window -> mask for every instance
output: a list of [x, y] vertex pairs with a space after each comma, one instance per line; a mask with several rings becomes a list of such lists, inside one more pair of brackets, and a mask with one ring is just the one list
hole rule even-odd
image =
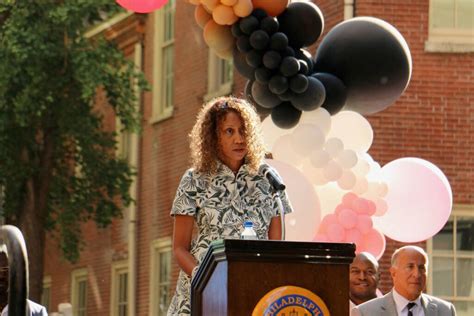
[[122, 262], [117, 262], [112, 265], [112, 278], [111, 301], [111, 316], [128, 316], [128, 266], [126, 261]]
[[427, 51], [440, 52], [474, 52], [474, 2], [471, 0], [430, 0], [429, 33], [428, 41], [424, 44]]
[[51, 302], [51, 277], [49, 276], [45, 276], [43, 280], [43, 288], [41, 298], [41, 305], [43, 305], [46, 309], [48, 311], [50, 310]]
[[152, 108], [152, 123], [168, 118], [172, 115], [173, 107], [174, 77], [174, 30], [175, 4], [176, 0], [169, 0], [167, 4], [159, 10], [155, 11], [154, 16], [155, 23], [154, 32], [154, 48], [153, 71], [153, 82], [152, 91], [153, 95]]
[[223, 59], [219, 57], [211, 50], [209, 50], [208, 78], [208, 90], [206, 95], [204, 99], [209, 100], [215, 97], [226, 95], [230, 94], [232, 92], [233, 76], [233, 64], [232, 60]]
[[152, 243], [151, 270], [150, 301], [152, 305], [150, 309], [150, 316], [159, 316], [166, 315], [171, 298], [170, 294], [171, 278], [171, 238], [168, 237], [156, 240]]
[[430, 255], [429, 280], [428, 288], [430, 293], [434, 295], [450, 301], [455, 305], [459, 316], [464, 316], [471, 315], [474, 310], [474, 206], [461, 206], [457, 205], [453, 213], [449, 220], [440, 232], [432, 238], [428, 245], [428, 251]]
[[87, 316], [87, 269], [79, 269], [72, 272], [72, 286], [71, 293], [72, 297], [71, 300], [73, 311], [74, 316]]

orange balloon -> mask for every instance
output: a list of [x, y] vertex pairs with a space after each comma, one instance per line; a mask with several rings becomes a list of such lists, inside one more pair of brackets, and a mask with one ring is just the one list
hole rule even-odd
[[217, 5], [219, 4], [219, 0], [201, 0], [201, 3], [206, 9], [209, 13], [213, 13], [212, 12]]
[[253, 9], [253, 6], [251, 0], [238, 0], [238, 1], [233, 7], [234, 13], [239, 17], [245, 17], [250, 15]]
[[221, 3], [228, 6], [232, 6], [236, 4], [238, 0], [220, 0]]
[[234, 44], [234, 39], [232, 35], [230, 26], [225, 26], [217, 24], [214, 20], [210, 19], [207, 23], [203, 30], [204, 39], [207, 45], [214, 50], [222, 52], [228, 50], [232, 48]]
[[212, 12], [212, 16], [214, 20], [217, 24], [224, 25], [231, 25], [236, 22], [238, 18], [234, 13], [232, 7], [221, 4], [217, 5]]
[[231, 47], [230, 49], [223, 51], [218, 51], [214, 50], [215, 54], [219, 57], [223, 59], [230, 60], [232, 59], [233, 55], [233, 50]]
[[253, 5], [254, 9], [259, 8], [264, 9], [267, 13], [268, 14], [272, 16], [277, 16], [281, 14], [289, 4], [289, 0], [252, 0]]
[[211, 14], [208, 13], [202, 5], [198, 5], [200, 6], [196, 6], [195, 10], [194, 15], [195, 20], [200, 27], [203, 28], [206, 24], [212, 17]]
[[194, 5], [199, 5], [200, 4], [200, 0], [188, 0], [188, 2]]

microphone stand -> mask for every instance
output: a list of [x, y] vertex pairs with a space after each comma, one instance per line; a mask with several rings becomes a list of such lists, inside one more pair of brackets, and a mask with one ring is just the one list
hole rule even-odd
[[285, 239], [285, 216], [284, 209], [280, 196], [280, 191], [276, 190], [274, 190], [273, 193], [273, 197], [276, 201], [278, 205], [280, 211], [280, 215], [281, 233], [281, 240], [284, 241]]

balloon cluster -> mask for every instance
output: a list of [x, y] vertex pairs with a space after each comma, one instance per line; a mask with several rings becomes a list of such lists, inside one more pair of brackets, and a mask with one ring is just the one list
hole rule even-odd
[[335, 242], [352, 242], [356, 244], [356, 253], [364, 252], [371, 252], [376, 258], [380, 258], [383, 254], [385, 249], [385, 238], [383, 234], [373, 227], [373, 222], [371, 216], [375, 214], [376, 206], [372, 201], [359, 197], [353, 193], [348, 193], [343, 196], [342, 201], [336, 208], [334, 213], [326, 215], [322, 220], [314, 240], [318, 241]]
[[306, 1], [271, 0], [188, 0], [196, 6], [195, 19], [204, 30], [204, 38], [208, 46], [223, 58], [233, 58], [235, 67], [248, 81], [245, 95], [253, 102], [262, 114], [270, 114], [274, 124], [281, 128], [289, 129], [297, 125], [303, 112], [312, 111], [321, 107], [333, 115], [345, 108], [364, 114], [373, 113], [382, 110], [394, 102], [407, 86], [411, 73], [411, 57], [406, 42], [394, 27], [379, 19], [368, 17], [354, 18], [343, 22], [335, 27], [324, 37], [314, 57], [305, 48], [316, 42], [323, 32], [324, 22], [322, 13], [314, 3]]

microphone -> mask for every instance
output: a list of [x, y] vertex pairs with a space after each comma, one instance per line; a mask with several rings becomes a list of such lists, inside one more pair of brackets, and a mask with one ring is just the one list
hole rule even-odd
[[266, 177], [269, 182], [275, 191], [281, 191], [285, 190], [286, 186], [284, 185], [282, 180], [279, 175], [274, 172], [271, 167], [265, 164], [260, 167], [259, 172], [260, 173], [265, 177]]

